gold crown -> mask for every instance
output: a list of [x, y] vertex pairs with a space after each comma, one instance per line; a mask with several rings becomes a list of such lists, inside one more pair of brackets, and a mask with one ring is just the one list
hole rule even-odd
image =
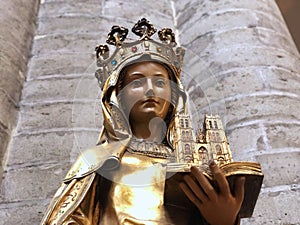
[[150, 38], [157, 31], [154, 27], [147, 19], [143, 18], [136, 23], [132, 29], [132, 32], [140, 37], [137, 41], [129, 42], [124, 42], [128, 34], [128, 29], [120, 26], [113, 26], [108, 35], [106, 42], [116, 47], [112, 55], [110, 57], [108, 45], [100, 45], [95, 48], [97, 60], [97, 64], [98, 68], [95, 74], [102, 90], [107, 79], [110, 77], [109, 85], [111, 86], [116, 85], [118, 75], [125, 66], [131, 63], [133, 63], [139, 60], [148, 60], [157, 61], [168, 65], [176, 77], [176, 79], [180, 79], [180, 73], [183, 61], [184, 49], [180, 47], [176, 47], [175, 35], [170, 28], [163, 28], [157, 33], [161, 42], [156, 41]]

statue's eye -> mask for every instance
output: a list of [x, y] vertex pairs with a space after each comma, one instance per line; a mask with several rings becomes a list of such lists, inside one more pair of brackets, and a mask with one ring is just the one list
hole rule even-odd
[[136, 79], [132, 81], [131, 80], [130, 85], [134, 87], [138, 87], [142, 85], [142, 81], [140, 79]]
[[166, 85], [166, 80], [164, 79], [157, 79], [155, 82], [155, 83], [158, 87], [162, 87]]

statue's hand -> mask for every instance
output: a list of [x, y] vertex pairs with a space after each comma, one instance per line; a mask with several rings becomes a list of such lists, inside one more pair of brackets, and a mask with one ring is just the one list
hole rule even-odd
[[184, 182], [180, 183], [181, 188], [189, 199], [194, 203], [208, 223], [212, 225], [234, 225], [236, 220], [243, 201], [244, 195], [244, 189], [245, 177], [239, 177], [236, 181], [234, 186], [234, 190], [231, 192], [229, 185], [223, 173], [213, 160], [210, 164], [210, 169], [220, 191], [216, 191], [209, 181], [197, 167], [192, 167], [190, 175], [184, 175]]

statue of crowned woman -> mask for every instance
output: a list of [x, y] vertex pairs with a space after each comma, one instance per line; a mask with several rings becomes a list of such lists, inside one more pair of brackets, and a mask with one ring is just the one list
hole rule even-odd
[[[83, 152], [75, 162], [53, 198], [45, 214], [41, 224], [48, 225], [159, 225], [200, 225], [204, 224], [219, 225], [234, 225], [240, 223], [239, 213], [244, 197], [245, 176], [240, 176], [235, 178], [233, 185], [229, 184], [224, 174], [217, 163], [211, 159], [207, 164], [214, 186], [200, 168], [191, 164], [188, 170], [174, 186], [166, 186], [166, 182], [169, 178], [167, 169], [169, 163], [174, 163], [178, 155], [176, 145], [178, 124], [175, 119], [177, 114], [186, 110], [187, 99], [185, 91], [180, 80], [180, 76], [184, 54], [183, 48], [176, 46], [175, 36], [171, 29], [167, 28], [158, 31], [159, 40], [155, 40], [151, 37], [156, 33], [155, 27], [143, 18], [131, 30], [139, 37], [136, 41], [126, 42], [128, 29], [120, 26], [113, 26], [107, 38], [107, 43], [115, 46], [115, 51], [110, 55], [108, 45], [101, 45], [96, 48], [97, 64], [98, 68], [96, 75], [102, 90], [101, 105], [104, 119], [103, 126], [97, 145]], [[173, 188], [182, 192], [172, 191]]]

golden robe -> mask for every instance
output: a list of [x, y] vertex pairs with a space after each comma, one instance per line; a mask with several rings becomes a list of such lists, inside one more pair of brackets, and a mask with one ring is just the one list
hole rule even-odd
[[[71, 224], [98, 225], [157, 225], [161, 224], [172, 225], [206, 224], [198, 212], [192, 204], [185, 201], [181, 204], [180, 199], [183, 197], [171, 193], [171, 197], [168, 198], [168, 202], [164, 202], [166, 174], [166, 167], [167, 159], [151, 157], [143, 154], [139, 154], [124, 148], [122, 155], [122, 162], [117, 169], [109, 169], [103, 160], [96, 163], [97, 158], [96, 156], [92, 165], [89, 159], [90, 168], [87, 168], [85, 164], [87, 159], [92, 157], [92, 151], [88, 151], [81, 155], [68, 174], [64, 182], [55, 195], [43, 219], [42, 224], [47, 225]], [[118, 147], [119, 143], [117, 142], [107, 146], [112, 147]], [[76, 175], [72, 175], [74, 171], [78, 171]], [[93, 151], [100, 150], [100, 146]], [[110, 157], [105, 157], [106, 161]]]

